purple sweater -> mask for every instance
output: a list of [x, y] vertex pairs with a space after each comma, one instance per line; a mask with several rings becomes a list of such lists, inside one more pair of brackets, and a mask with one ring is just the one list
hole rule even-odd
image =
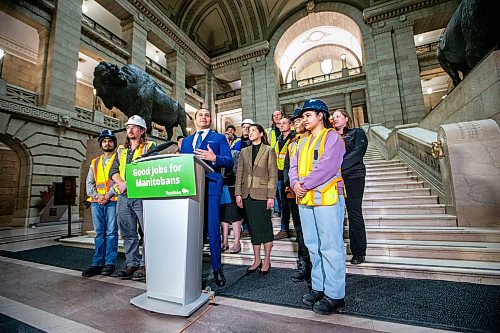
[[[334, 131], [330, 131], [326, 136], [324, 152], [316, 165], [307, 177], [305, 177], [302, 187], [307, 190], [310, 190], [324, 183], [328, 180], [335, 176], [342, 163], [345, 151], [345, 147], [343, 142], [339, 135]], [[299, 151], [293, 158], [291, 162], [289, 174], [291, 188], [293, 188], [296, 182], [298, 182], [298, 161]], [[339, 193], [342, 193], [343, 189], [343, 182], [339, 182]]]

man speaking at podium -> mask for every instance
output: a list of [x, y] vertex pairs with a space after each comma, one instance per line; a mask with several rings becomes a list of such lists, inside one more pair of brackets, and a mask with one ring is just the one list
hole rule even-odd
[[215, 172], [206, 173], [206, 180], [208, 183], [207, 190], [208, 196], [206, 213], [208, 222], [208, 233], [210, 248], [210, 253], [211, 263], [214, 274], [214, 281], [216, 285], [220, 287], [225, 286], [226, 281], [221, 264], [221, 244], [219, 219], [220, 209], [220, 198], [222, 194], [222, 183], [221, 168], [226, 168], [231, 169], [233, 165], [230, 149], [225, 136], [210, 130], [211, 120], [211, 116], [209, 111], [205, 109], [199, 109], [195, 114], [195, 120], [196, 132], [183, 140], [180, 150], [180, 153], [194, 154], [213, 168]]

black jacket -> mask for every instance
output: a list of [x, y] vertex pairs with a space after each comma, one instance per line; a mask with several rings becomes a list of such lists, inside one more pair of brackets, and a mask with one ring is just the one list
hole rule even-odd
[[344, 138], [346, 151], [341, 168], [343, 178], [352, 178], [366, 176], [366, 169], [363, 162], [363, 158], [367, 150], [368, 140], [363, 129], [359, 128], [355, 128], [351, 129], [345, 130], [342, 136]]

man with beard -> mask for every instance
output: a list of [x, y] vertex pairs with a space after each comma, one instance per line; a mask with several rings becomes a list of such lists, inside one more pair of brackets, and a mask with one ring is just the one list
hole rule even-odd
[[126, 125], [127, 136], [124, 145], [118, 147], [114, 161], [109, 174], [111, 178], [115, 183], [115, 191], [119, 194], [117, 204], [117, 210], [118, 222], [122, 238], [126, 261], [126, 268], [118, 272], [117, 277], [120, 279], [131, 279], [137, 281], [145, 280], [146, 276], [144, 241], [143, 245], [142, 258], [139, 254], [139, 241], [137, 227], [137, 220], [144, 231], [143, 211], [143, 204], [141, 199], [129, 199], [127, 196], [127, 190], [125, 178], [125, 166], [155, 148], [156, 142], [148, 141], [146, 133], [147, 126], [145, 121], [141, 116], [134, 115], [127, 120]]
[[95, 246], [91, 264], [89, 268], [82, 272], [82, 276], [87, 277], [91, 277], [100, 274], [108, 276], [114, 272], [117, 255], [118, 245], [118, 232], [116, 220], [116, 203], [117, 199], [113, 190], [113, 183], [109, 178], [109, 171], [115, 158], [114, 150], [117, 144], [117, 140], [113, 132], [109, 130], [104, 130], [100, 134], [98, 139], [99, 147], [105, 152], [91, 161], [89, 171], [86, 180], [86, 190], [88, 197], [87, 201], [91, 203], [92, 218], [95, 234], [94, 242]]

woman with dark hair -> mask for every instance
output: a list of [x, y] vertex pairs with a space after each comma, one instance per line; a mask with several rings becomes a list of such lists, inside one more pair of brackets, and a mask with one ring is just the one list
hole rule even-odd
[[[249, 131], [249, 138], [252, 143], [252, 145], [241, 150], [238, 163], [235, 187], [236, 202], [239, 207], [245, 209], [248, 219], [250, 235], [254, 254], [254, 262], [247, 270], [247, 274], [253, 273], [260, 268], [261, 275], [266, 275], [269, 271], [271, 266], [270, 257], [274, 237], [271, 219], [271, 212], [273, 208], [276, 191], [277, 181], [277, 172], [276, 155], [273, 149], [268, 144], [264, 128], [258, 124], [251, 124]], [[262, 243], [264, 244], [265, 258], [261, 259], [260, 252]]]
[[360, 264], [364, 262], [366, 253], [366, 234], [364, 221], [362, 213], [362, 203], [365, 184], [366, 169], [363, 162], [363, 158], [367, 149], [368, 141], [364, 130], [357, 128], [352, 128], [350, 116], [344, 109], [338, 109], [333, 114], [335, 128], [345, 141], [346, 151], [343, 160], [341, 169], [347, 195], [346, 200], [346, 205], [348, 214], [349, 228], [350, 249], [353, 256], [350, 262], [354, 265]]

